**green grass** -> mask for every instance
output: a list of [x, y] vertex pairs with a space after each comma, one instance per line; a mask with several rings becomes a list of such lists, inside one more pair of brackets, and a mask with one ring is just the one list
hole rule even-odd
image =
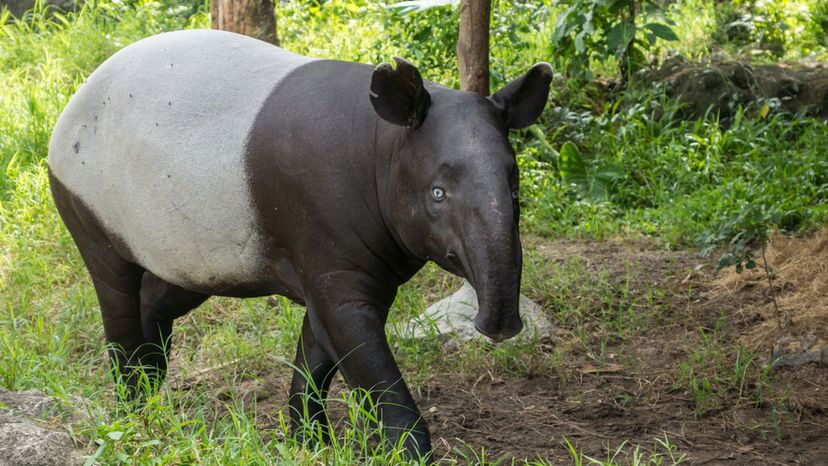
[[722, 313], [713, 329], [698, 329], [698, 344], [685, 360], [679, 363], [674, 384], [675, 390], [684, 390], [691, 395], [695, 412], [698, 417], [708, 416], [724, 408], [732, 397], [735, 403], [756, 406], [771, 402], [778, 402], [771, 394], [770, 372], [772, 367], [772, 362], [764, 362], [760, 354], [746, 347], [740, 342], [731, 341], [727, 330], [728, 320], [726, 315]]
[[[96, 297], [79, 256], [51, 201], [44, 161], [52, 125], [77, 86], [104, 59], [127, 44], [160, 31], [206, 25], [204, 6], [150, 1], [98, 1], [66, 16], [37, 9], [23, 20], [0, 21], [0, 239], [0, 386], [12, 390], [39, 389], [71, 404], [76, 396], [89, 400], [84, 420], [70, 425], [99, 463], [182, 464], [290, 463], [311, 464], [400, 464], [399, 450], [384, 456], [375, 450], [382, 436], [364, 422], [375, 414], [363, 404], [364, 392], [347, 390], [330, 401], [345, 409], [336, 444], [307, 450], [289, 438], [283, 411], [259, 408], [243, 390], [243, 383], [279, 370], [288, 375], [304, 309], [286, 301], [214, 299], [176, 323], [176, 377], [188, 377], [205, 368], [220, 367], [221, 378], [183, 391], [166, 386], [139, 411], [122, 413], [114, 399]], [[656, 93], [632, 93], [610, 98], [595, 112], [590, 105], [605, 98], [556, 79], [551, 104], [537, 126], [513, 135], [520, 162], [525, 231], [551, 236], [603, 238], [631, 233], [654, 236], [667, 247], [726, 243], [720, 228], [749, 206], [781, 213], [778, 228], [803, 233], [828, 219], [828, 129], [823, 121], [774, 115], [760, 119], [748, 108], [726, 126], [714, 118], [685, 122], [672, 118], [677, 110]], [[540, 302], [558, 326], [573, 336], [578, 345], [546, 352], [535, 338], [494, 346], [476, 341], [460, 345], [448, 359], [439, 339], [409, 340], [407, 326], [430, 303], [460, 283], [431, 265], [403, 288], [393, 308], [389, 328], [392, 344], [414, 389], [428, 383], [432, 366], [458, 374], [490, 373], [508, 377], [526, 377], [551, 371], [564, 380], [572, 376], [565, 359], [576, 353], [604, 363], [608, 347], [626, 344], [664, 317], [657, 304], [665, 291], [655, 287], [635, 291], [628, 280], [615, 281], [604, 272], [594, 273], [577, 257], [556, 268], [527, 250], [524, 292]], [[378, 63], [398, 54], [419, 64], [426, 78], [456, 86], [454, 47], [458, 10], [440, 7], [421, 14], [401, 15], [374, 2], [334, 0], [320, 6], [294, 1], [278, 3], [280, 35], [286, 48], [313, 56]], [[767, 398], [755, 354], [718, 337], [701, 334], [703, 344], [677, 369], [676, 388], [691, 390], [700, 416], [731, 399], [721, 394], [736, 389], [740, 401], [758, 403]], [[559, 6], [555, 1], [536, 2], [495, 2], [492, 55], [494, 89], [554, 52], [548, 42]], [[698, 57], [710, 50], [717, 17], [711, 0], [693, 0], [672, 6], [683, 53]], [[650, 445], [617, 444], [606, 448], [606, 458], [589, 458], [561, 438], [561, 452], [570, 449], [574, 464], [674, 464], [682, 457], [668, 438], [659, 437]], [[562, 174], [560, 152], [566, 141], [580, 148], [585, 180], [615, 169], [604, 199], [592, 199]], [[448, 463], [495, 463], [486, 452], [469, 447], [454, 450]], [[529, 458], [517, 464], [546, 465], [549, 460]], [[685, 21], [689, 11], [700, 12], [701, 21]], [[210, 391], [222, 386], [221, 397]]]
[[685, 455], [677, 453], [677, 448], [671, 444], [669, 439], [665, 436], [664, 438], [655, 438], [652, 450], [642, 450], [640, 446], [630, 446], [625, 442], [614, 448], [608, 448], [606, 459], [600, 459], [587, 456], [580, 452], [565, 437], [564, 442], [572, 458], [572, 463], [576, 466], [586, 465], [607, 466], [614, 466], [620, 464], [618, 460], [619, 456], [623, 455], [629, 458], [628, 463], [632, 465], [655, 465], [668, 464], [675, 465], [683, 463], [685, 459]]

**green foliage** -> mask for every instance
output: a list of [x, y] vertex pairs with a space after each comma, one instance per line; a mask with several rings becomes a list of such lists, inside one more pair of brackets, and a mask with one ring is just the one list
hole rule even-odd
[[827, 44], [825, 39], [826, 11], [825, 2], [814, 0], [740, 0], [722, 3], [718, 13], [720, 26], [715, 38], [726, 45], [730, 45], [740, 48], [754, 48], [759, 52], [769, 57], [776, 58], [800, 56], [811, 54], [825, 54]]
[[459, 4], [459, 0], [408, 0], [388, 5], [387, 7], [398, 11], [403, 14], [415, 12], [421, 12], [432, 8]]
[[703, 59], [716, 48], [717, 44], [713, 43], [712, 38], [716, 33], [717, 19], [718, 12], [721, 7], [721, 2], [713, 2], [705, 0], [685, 0], [678, 2], [671, 2], [665, 14], [676, 23], [672, 26], [679, 40], [669, 44], [670, 49], [691, 60], [699, 60]]
[[745, 269], [754, 269], [757, 265], [753, 256], [755, 246], [764, 244], [773, 226], [782, 224], [781, 214], [775, 211], [767, 212], [763, 211], [763, 207], [752, 204], [747, 204], [735, 215], [720, 226], [715, 237], [705, 240], [710, 245], [703, 250], [703, 254], [712, 249], [722, 241], [729, 240], [729, 252], [721, 256], [718, 265], [719, 269], [729, 266], [735, 266], [736, 272], [740, 273]]
[[[712, 117], [692, 121], [676, 120], [677, 107], [657, 94], [627, 94], [633, 104], [608, 103], [601, 114], [555, 107], [546, 121], [545, 143], [561, 147], [560, 152], [577, 155], [561, 171], [560, 160], [554, 155], [559, 171], [548, 173], [546, 185], [527, 212], [527, 223], [540, 231], [586, 234], [600, 237], [606, 232], [626, 228], [657, 236], [668, 244], [707, 246], [727, 243], [742, 230], [732, 220], [751, 204], [768, 219], [764, 224], [789, 232], [808, 231], [828, 219], [828, 163], [819, 148], [828, 143], [828, 124], [809, 118], [788, 118], [778, 114], [763, 118], [748, 118], [743, 109], [727, 125]], [[529, 137], [523, 143], [529, 147], [518, 156], [540, 159], [532, 148], [538, 143]], [[595, 190], [596, 195], [584, 195]]]
[[656, 46], [657, 40], [676, 41], [678, 37], [670, 26], [658, 20], [659, 13], [654, 2], [629, 0], [572, 0], [568, 9], [558, 16], [551, 40], [556, 47], [556, 63], [565, 67], [572, 76], [590, 81], [592, 77], [591, 66], [592, 61], [603, 61], [613, 56], [620, 63], [622, 79], [627, 79], [646, 62], [646, 52]]
[[[593, 466], [616, 466], [620, 464], [629, 464], [634, 466], [655, 465], [679, 465], [686, 461], [685, 455], [677, 453], [677, 449], [665, 435], [663, 439], [656, 437], [651, 452], [642, 451], [640, 446], [635, 446], [631, 451], [625, 440], [616, 448], [608, 448], [606, 460], [599, 459], [587, 456], [580, 452], [565, 436], [563, 440], [574, 466], [581, 466], [587, 464]], [[621, 463], [619, 459], [622, 455], [628, 457], [628, 462]]]
[[560, 175], [563, 182], [577, 189], [582, 198], [593, 201], [600, 202], [609, 200], [614, 182], [624, 178], [623, 170], [618, 164], [602, 160], [588, 161], [583, 158], [578, 148], [570, 142], [566, 142], [560, 149]]
[[[458, 27], [458, 10], [451, 8], [433, 8], [414, 14], [405, 14], [405, 10], [389, 9], [375, 2], [361, 1], [331, 0], [311, 7], [301, 2], [286, 2], [277, 4], [277, 16], [282, 19], [279, 24], [282, 46], [296, 52], [312, 56], [377, 64], [391, 60], [393, 56], [401, 56], [416, 64], [425, 78], [453, 86], [459, 82], [455, 72], [454, 44], [456, 40]], [[326, 36], [335, 40], [319, 40], [321, 31]], [[361, 34], [352, 34], [357, 29]]]
[[824, 2], [818, 2], [813, 7], [811, 17], [812, 21], [808, 24], [807, 28], [809, 35], [815, 38], [818, 45], [824, 48], [828, 46], [828, 3]]

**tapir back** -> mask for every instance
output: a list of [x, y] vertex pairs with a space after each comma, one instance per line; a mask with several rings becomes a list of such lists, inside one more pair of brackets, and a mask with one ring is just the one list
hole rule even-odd
[[262, 235], [256, 230], [254, 209], [244, 164], [244, 155], [250, 131], [263, 103], [287, 74], [311, 60], [241, 35], [205, 30], [166, 33], [140, 41], [120, 51], [98, 68], [70, 101], [56, 125], [51, 140], [48, 163], [51, 174], [92, 211], [107, 233], [127, 248], [136, 262], [169, 282], [198, 289], [208, 289], [248, 281], [264, 274]]

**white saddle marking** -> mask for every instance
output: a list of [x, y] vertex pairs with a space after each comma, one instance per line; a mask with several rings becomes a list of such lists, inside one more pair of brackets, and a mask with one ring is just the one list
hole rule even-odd
[[168, 282], [203, 289], [213, 286], [242, 284], [263, 276], [262, 242], [255, 228], [254, 210], [244, 165], [247, 138], [261, 106], [288, 73], [314, 59], [296, 55], [260, 41], [232, 33], [207, 30], [192, 30], [161, 34], [130, 45], [107, 60], [81, 86], [60, 117], [52, 134], [48, 162], [51, 172], [95, 213], [107, 231], [120, 237], [141, 265]]

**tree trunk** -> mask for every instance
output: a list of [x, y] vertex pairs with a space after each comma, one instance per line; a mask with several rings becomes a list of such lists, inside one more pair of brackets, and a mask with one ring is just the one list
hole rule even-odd
[[[634, 45], [636, 32], [634, 31], [632, 40], [628, 44], [624, 52], [621, 57], [619, 65], [621, 74], [621, 85], [625, 87], [631, 84], [633, 74], [636, 70], [635, 65], [636, 56], [633, 56], [634, 50]], [[634, 25], [636, 20], [636, 1], [629, 1], [628, 10], [628, 16], [627, 21]]]
[[274, 5], [273, 0], [210, 0], [211, 25], [213, 29], [217, 29], [234, 32], [246, 35], [277, 45], [279, 43], [276, 31]]
[[489, 95], [489, 33], [491, 6], [491, 0], [461, 0], [460, 11], [460, 26], [457, 47], [458, 63], [460, 74], [461, 90], [473, 91], [485, 96]]

